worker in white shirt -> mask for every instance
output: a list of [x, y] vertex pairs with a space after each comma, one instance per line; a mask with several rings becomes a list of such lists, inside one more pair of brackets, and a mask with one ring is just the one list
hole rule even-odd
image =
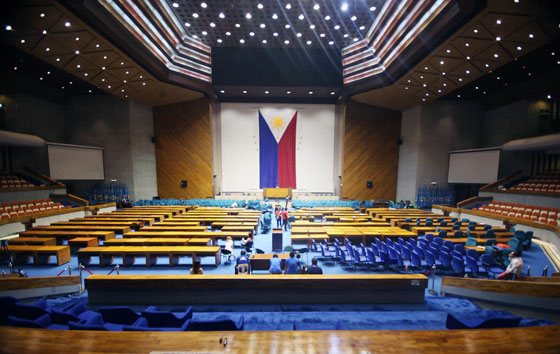
[[498, 275], [498, 279], [512, 279], [515, 274], [515, 278], [519, 279], [522, 270], [524, 266], [524, 262], [517, 252], [513, 251], [509, 254], [510, 263], [504, 272]]

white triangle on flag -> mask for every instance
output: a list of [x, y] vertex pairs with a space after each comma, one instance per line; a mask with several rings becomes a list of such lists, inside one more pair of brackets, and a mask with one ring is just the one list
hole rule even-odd
[[297, 110], [289, 108], [287, 109], [269, 109], [265, 108], [260, 110], [261, 113], [268, 125], [278, 144], [281, 139], [287, 128], [297, 111]]

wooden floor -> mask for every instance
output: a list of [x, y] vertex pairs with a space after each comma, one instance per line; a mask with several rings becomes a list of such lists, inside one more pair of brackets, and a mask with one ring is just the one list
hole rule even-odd
[[124, 332], [68, 331], [0, 327], [0, 353], [147, 353], [159, 351], [219, 353], [225, 352], [236, 353], [524, 353], [560, 353], [560, 325], [541, 327], [529, 327], [508, 329], [419, 331], [296, 331], [256, 332], [224, 332], [223, 336], [228, 339], [226, 347], [219, 342], [221, 332]]

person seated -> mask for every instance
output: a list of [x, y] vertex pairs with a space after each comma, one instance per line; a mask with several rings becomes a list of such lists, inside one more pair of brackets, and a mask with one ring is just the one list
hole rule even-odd
[[238, 274], [238, 266], [240, 265], [247, 264], [249, 267], [250, 265], [249, 258], [247, 255], [245, 250], [242, 250], [239, 257], [236, 260], [235, 274]]
[[253, 246], [253, 241], [252, 236], [248, 236], [247, 238], [242, 238], [241, 243], [242, 247], [244, 247], [249, 253]]
[[296, 259], [298, 262], [298, 264], [300, 271], [301, 274], [305, 274], [306, 273], [307, 265], [304, 261], [301, 260], [301, 255], [298, 250], [297, 252], [296, 250]]
[[282, 274], [281, 264], [281, 260], [278, 256], [277, 254], [274, 254], [272, 259], [270, 260], [270, 264], [269, 273], [272, 274]]
[[318, 261], [317, 258], [313, 258], [312, 261], [312, 265], [308, 267], [307, 268], [307, 274], [323, 274], [322, 268], [317, 265]]
[[226, 240], [225, 248], [223, 249], [230, 251], [231, 255], [235, 260], [237, 257], [234, 252], [234, 244], [232, 238], [233, 237], [228, 236], [226, 239]]
[[201, 267], [201, 261], [199, 260], [195, 260], [191, 269], [190, 270], [190, 274], [193, 275], [199, 274], [199, 275], [203, 274], [203, 271]]
[[524, 263], [522, 259], [516, 251], [512, 251], [509, 255], [510, 263], [504, 272], [498, 275], [498, 279], [506, 279], [504, 280], [512, 279], [515, 274], [516, 279], [520, 279], [520, 275], [522, 270], [524, 266]]
[[290, 258], [286, 259], [285, 264], [285, 274], [299, 274], [301, 269], [300, 266], [299, 262], [295, 257], [295, 252], [291, 250], [290, 254]]

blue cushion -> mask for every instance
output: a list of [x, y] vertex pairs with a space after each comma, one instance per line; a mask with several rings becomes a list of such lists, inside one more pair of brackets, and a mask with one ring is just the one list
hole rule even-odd
[[462, 318], [460, 315], [455, 315], [449, 312], [446, 323], [447, 329], [462, 329], [485, 328], [501, 328], [518, 327], [522, 317], [502, 315], [483, 319]]
[[193, 320], [187, 328], [188, 331], [242, 331], [244, 327], [244, 318], [242, 315], [236, 323], [231, 319], [216, 320], [206, 321], [197, 321]]
[[136, 312], [131, 308], [127, 306], [119, 306], [117, 307], [103, 307], [96, 310], [102, 315], [104, 323], [110, 323], [126, 325], [131, 325], [140, 318], [140, 314]]

